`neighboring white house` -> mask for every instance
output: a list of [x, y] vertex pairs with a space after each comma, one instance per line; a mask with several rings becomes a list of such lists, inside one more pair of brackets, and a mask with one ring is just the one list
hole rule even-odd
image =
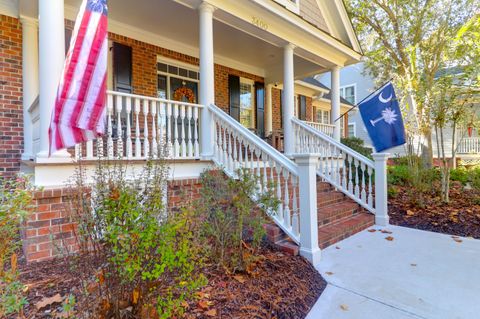
[[[355, 105], [361, 101], [376, 89], [375, 81], [365, 71], [363, 62], [344, 67], [340, 73], [340, 95], [351, 103]], [[472, 136], [469, 136], [467, 128], [462, 127], [457, 130], [457, 155], [461, 162], [467, 165], [477, 163], [480, 158], [480, 140], [477, 128], [470, 131]], [[372, 142], [369, 136], [358, 109], [355, 109], [349, 113], [348, 122], [348, 136], [354, 136], [362, 139], [365, 146], [373, 148]], [[444, 130], [445, 150], [446, 157], [451, 157], [452, 151], [452, 137], [453, 139], [452, 128]], [[398, 146], [387, 151], [394, 156], [403, 156], [407, 154], [405, 146]], [[329, 87], [331, 84], [331, 78], [329, 72], [316, 77], [320, 82]], [[433, 154], [434, 158], [438, 158], [439, 154], [436, 142], [436, 135], [433, 131]]]

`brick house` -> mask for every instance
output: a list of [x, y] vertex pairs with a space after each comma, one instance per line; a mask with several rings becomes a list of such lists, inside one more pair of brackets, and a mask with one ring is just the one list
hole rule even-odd
[[[373, 213], [379, 223], [386, 222], [386, 198], [373, 187], [384, 183], [383, 174], [372, 174], [382, 168], [383, 158], [371, 162], [338, 142], [347, 132], [348, 116], [334, 121], [353, 106], [339, 95], [339, 72], [342, 67], [358, 62], [361, 57], [361, 50], [342, 0], [247, 0], [239, 2], [232, 0], [139, 0], [135, 1], [113, 0], [109, 2], [109, 38], [107, 116], [108, 133], [104, 138], [48, 155], [48, 128], [59, 79], [80, 0], [0, 0], [0, 125], [2, 133], [0, 152], [0, 174], [5, 177], [21, 172], [32, 173], [35, 185], [45, 187], [35, 195], [36, 210], [25, 231], [25, 250], [28, 261], [42, 260], [57, 254], [51, 238], [62, 238], [73, 247], [72, 225], [62, 209], [65, 182], [73, 173], [77, 161], [82, 160], [93, 168], [97, 157], [124, 158], [133, 170], [143, 166], [147, 157], [157, 157], [158, 146], [167, 146], [171, 173], [170, 196], [179, 188], [195, 189], [200, 172], [217, 164], [233, 177], [236, 167], [249, 167], [264, 180], [278, 179], [277, 194], [283, 206], [272, 218], [280, 229], [300, 247], [300, 253], [313, 262], [318, 259], [321, 246], [362, 229], [373, 222]], [[341, 195], [340, 208], [327, 201], [330, 217], [317, 221], [316, 213], [320, 208], [316, 194], [321, 188], [330, 198], [330, 192]], [[311, 76], [331, 71], [332, 91]], [[369, 175], [361, 183], [354, 173], [362, 169]], [[350, 201], [353, 206], [346, 209], [342, 198]], [[317, 174], [321, 184], [317, 186]]]

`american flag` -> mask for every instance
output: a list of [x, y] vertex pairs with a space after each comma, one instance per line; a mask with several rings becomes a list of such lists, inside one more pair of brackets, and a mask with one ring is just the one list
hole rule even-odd
[[70, 147], [82, 142], [87, 141], [104, 134], [105, 130], [107, 61], [108, 48], [107, 27], [107, 0], [84, 0], [82, 4], [76, 21], [58, 90], [49, 130], [50, 148], [50, 154], [58, 150]]

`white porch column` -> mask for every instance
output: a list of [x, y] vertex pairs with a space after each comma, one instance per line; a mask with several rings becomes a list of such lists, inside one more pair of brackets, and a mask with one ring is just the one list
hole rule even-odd
[[284, 147], [284, 151], [285, 155], [289, 156], [293, 154], [294, 148], [294, 137], [293, 130], [292, 121], [291, 121], [294, 116], [294, 60], [293, 62], [294, 55], [294, 51], [295, 45], [288, 43], [284, 48], [284, 73], [282, 106], [283, 114]]
[[[48, 157], [49, 151], [49, 141], [48, 132], [52, 113], [56, 97], [57, 90], [65, 59], [64, 0], [38, 0], [39, 10], [39, 75], [40, 97], [40, 151], [37, 155], [38, 158], [44, 158]], [[69, 158], [70, 156], [66, 149], [53, 154], [52, 157]]]
[[214, 62], [213, 39], [213, 12], [215, 11], [215, 7], [206, 2], [202, 2], [198, 9], [199, 11], [199, 33], [200, 63], [200, 94], [199, 98], [200, 104], [205, 106], [202, 110], [200, 128], [201, 156], [204, 158], [210, 158], [213, 154], [213, 141], [214, 127], [210, 112], [207, 106], [214, 103], [215, 98], [214, 87]]
[[389, 224], [388, 207], [387, 177], [387, 161], [389, 157], [390, 153], [373, 153], [372, 156], [374, 160], [375, 176], [375, 224], [382, 226], [386, 226]]
[[340, 116], [340, 67], [336, 66], [331, 70], [331, 123], [335, 125], [333, 134], [333, 138], [339, 142], [341, 137], [340, 135], [341, 129], [340, 131], [341, 120], [337, 120]]
[[295, 161], [298, 165], [299, 172], [300, 224], [300, 254], [312, 263], [315, 268], [320, 261], [321, 255], [321, 251], [318, 245], [318, 226], [317, 203], [317, 165], [319, 158], [319, 154], [295, 154], [294, 157]]
[[38, 62], [38, 22], [34, 19], [22, 16], [20, 19], [22, 26], [22, 58], [23, 90], [23, 105], [24, 149], [22, 155], [22, 160], [30, 160], [33, 156], [33, 141], [32, 124], [29, 109], [32, 104], [35, 100], [39, 93]]
[[266, 103], [264, 113], [265, 111], [265, 135], [267, 136], [271, 133], [273, 128], [272, 113], [272, 91], [273, 85], [271, 84], [267, 84], [266, 87]]

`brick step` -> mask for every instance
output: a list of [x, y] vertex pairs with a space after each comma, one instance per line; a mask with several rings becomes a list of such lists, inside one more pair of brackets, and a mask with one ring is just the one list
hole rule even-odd
[[344, 198], [343, 201], [339, 202], [326, 206], [321, 207], [320, 205], [318, 208], [318, 220], [319, 226], [322, 226], [330, 224], [335, 223], [340, 220], [346, 218], [353, 216], [359, 213], [361, 210], [360, 206], [356, 203], [347, 198]]
[[266, 231], [266, 235], [268, 240], [278, 249], [286, 254], [296, 256], [299, 254], [299, 246], [288, 237], [277, 225], [273, 224], [265, 224], [264, 227]]
[[374, 215], [366, 212], [362, 212], [355, 215], [341, 220], [336, 223], [323, 226], [319, 226], [319, 247], [323, 249], [338, 242], [355, 234], [369, 227], [374, 225]]
[[329, 192], [317, 192], [317, 203], [318, 207], [322, 207], [327, 206], [332, 204], [346, 201], [348, 199], [343, 193], [336, 191], [331, 191]]

